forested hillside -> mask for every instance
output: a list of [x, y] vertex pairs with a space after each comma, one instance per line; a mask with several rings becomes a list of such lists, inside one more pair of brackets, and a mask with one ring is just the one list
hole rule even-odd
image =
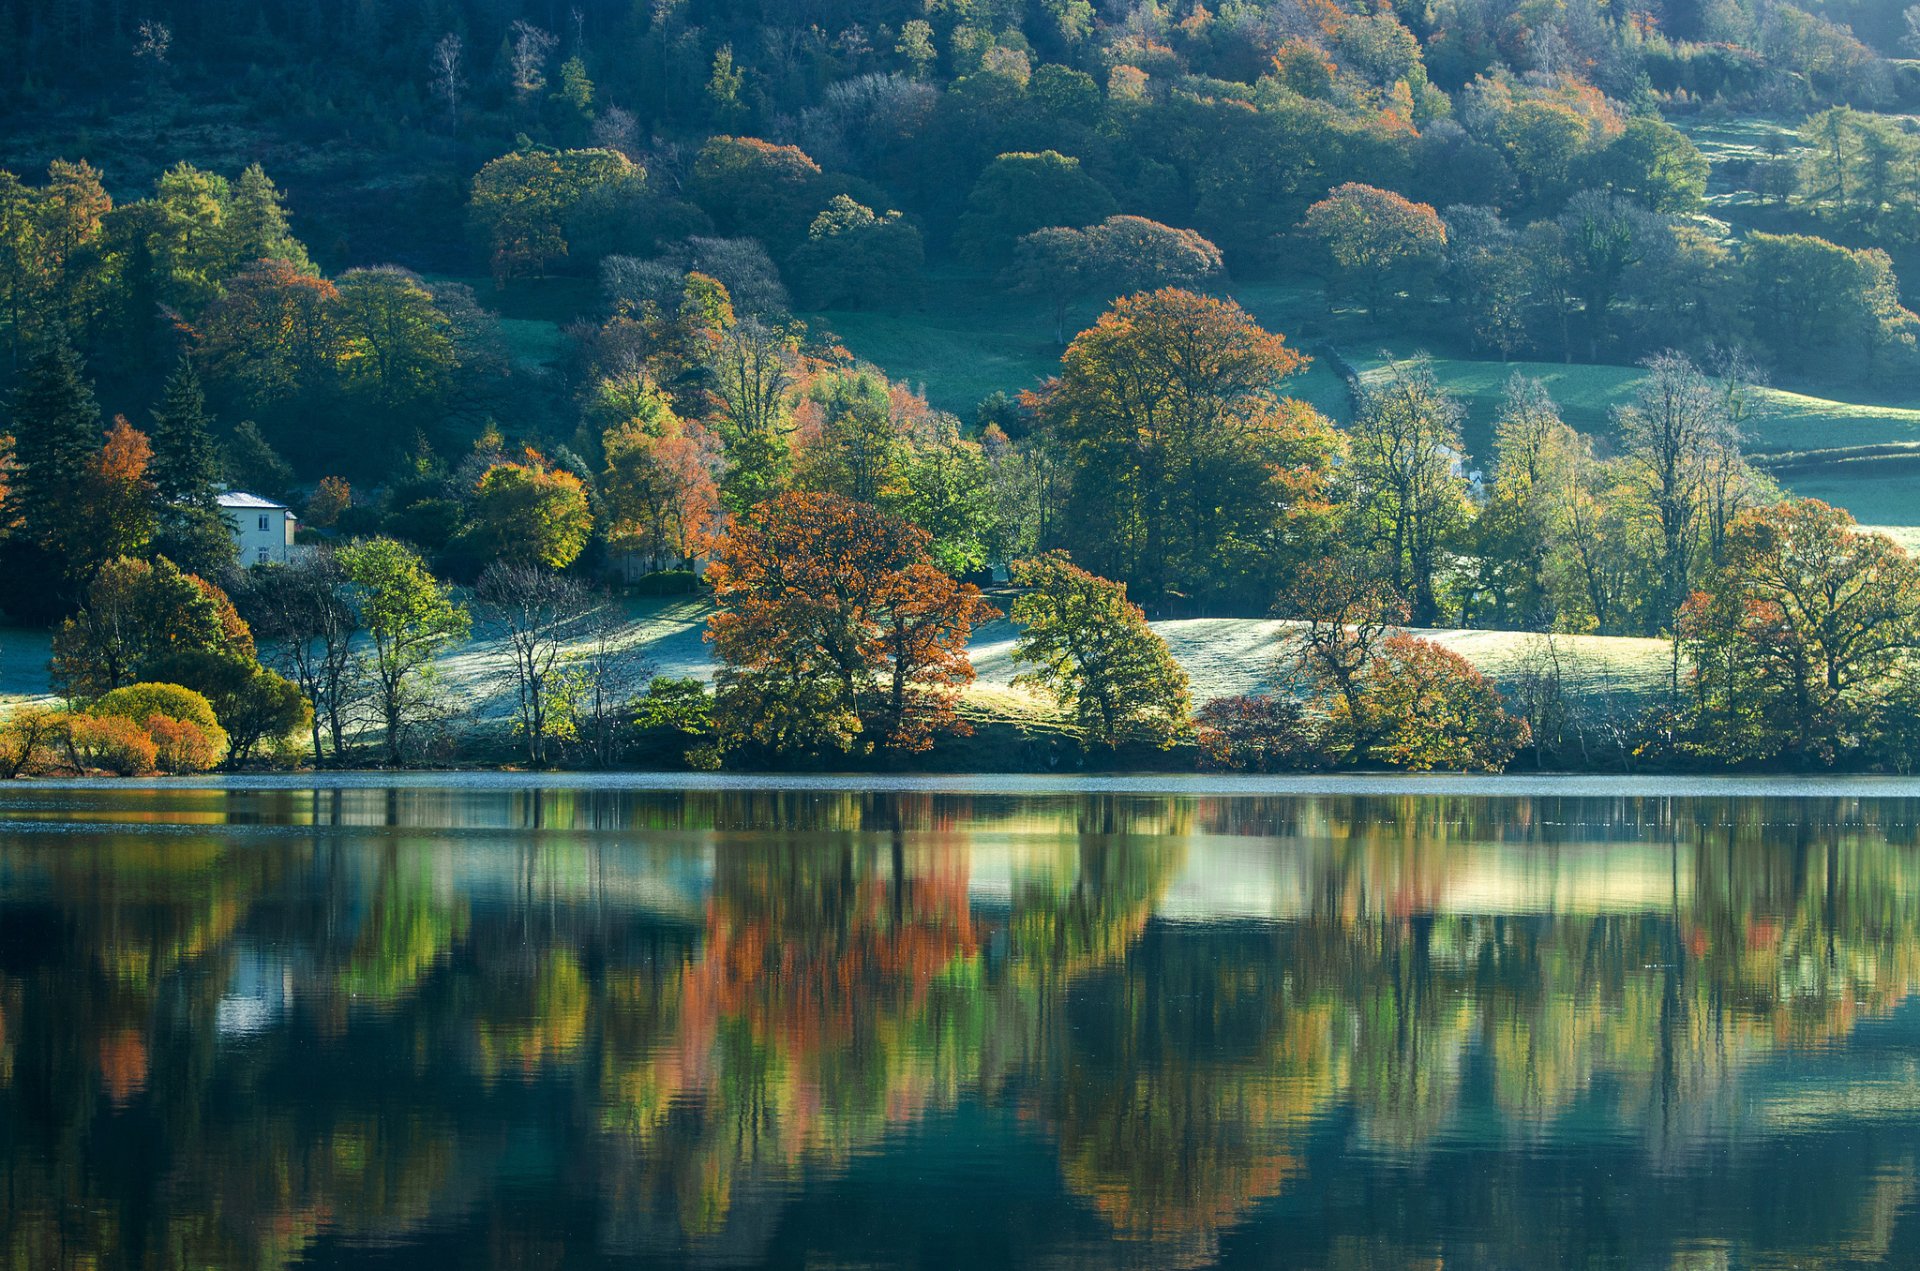
[[[1548, 720], [1504, 716], [1489, 685], [1402, 624], [1669, 637], [1674, 651], [1655, 753], [1726, 761], [1907, 762], [1881, 744], [1916, 630], [1905, 551], [1791, 491], [1810, 489], [1902, 526], [1920, 462], [1920, 328], [1901, 278], [1920, 274], [1920, 69], [1920, 11], [1836, 0], [1696, 3], [1090, 3], [1084, 0], [223, 3], [24, 0], [0, 19], [0, 377], [10, 392], [2, 607], [15, 622], [56, 623], [55, 678], [78, 701], [163, 670], [201, 686], [219, 677], [179, 661], [179, 629], [125, 635], [125, 611], [194, 608], [202, 654], [253, 663], [250, 623], [304, 650], [285, 670], [342, 747], [345, 667], [306, 658], [326, 621], [378, 631], [368, 595], [426, 629], [421, 647], [385, 644], [356, 708], [383, 728], [390, 762], [428, 708], [416, 674], [467, 627], [446, 581], [507, 624], [574, 606], [588, 583], [680, 589], [710, 556], [721, 698], [687, 717], [736, 749], [918, 751], [955, 726], [969, 630], [999, 613], [973, 587], [1011, 572], [1031, 680], [1097, 740], [1184, 735], [1186, 683], [1137, 616], [1294, 616], [1306, 624], [1307, 724], [1259, 716], [1312, 752], [1381, 762], [1499, 764]], [[223, 485], [290, 502], [319, 554], [299, 583], [239, 574], [213, 502]], [[1429, 704], [1410, 684], [1452, 696], [1472, 740], [1442, 755], [1407, 753], [1388, 718]], [[1117, 631], [1133, 681], [1090, 685], [1076, 623]], [[1802, 613], [1809, 552], [1872, 614]], [[531, 759], [545, 762], [542, 666], [530, 652], [521, 682]], [[864, 584], [829, 616], [776, 601]]]

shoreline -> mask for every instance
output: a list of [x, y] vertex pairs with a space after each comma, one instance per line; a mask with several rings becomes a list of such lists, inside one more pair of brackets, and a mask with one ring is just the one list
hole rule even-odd
[[1007, 773], [946, 774], [602, 772], [508, 772], [477, 770], [372, 770], [218, 775], [171, 778], [30, 778], [0, 786], [0, 802], [8, 790], [274, 791], [280, 790], [462, 789], [478, 791], [582, 790], [645, 793], [772, 791], [838, 793], [1051, 796], [1118, 794], [1223, 798], [1279, 796], [1470, 796], [1526, 798], [1721, 797], [1920, 799], [1920, 777], [1762, 775], [1644, 776], [1609, 774], [1319, 774], [1248, 776], [1213, 774], [1062, 775]]

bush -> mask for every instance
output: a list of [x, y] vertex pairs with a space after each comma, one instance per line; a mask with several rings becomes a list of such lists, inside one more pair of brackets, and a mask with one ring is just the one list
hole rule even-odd
[[80, 770], [103, 769], [121, 776], [143, 775], [155, 771], [157, 762], [157, 750], [154, 740], [140, 724], [120, 716], [75, 715], [70, 721], [67, 731], [67, 745], [73, 766]]
[[191, 651], [161, 661], [156, 666], [180, 682], [193, 684], [217, 713], [226, 731], [220, 739], [236, 764], [244, 764], [261, 744], [313, 726], [313, 709], [297, 683], [247, 657]]
[[12, 779], [23, 774], [33, 775], [50, 770], [57, 766], [59, 749], [65, 745], [69, 719], [65, 713], [29, 706], [16, 711], [0, 724], [0, 779]]
[[222, 756], [223, 747], [208, 729], [197, 723], [156, 713], [148, 718], [145, 728], [155, 747], [155, 763], [161, 772], [172, 774], [207, 772], [218, 764]]
[[1209, 766], [1244, 772], [1270, 772], [1317, 767], [1324, 758], [1319, 731], [1308, 718], [1300, 701], [1269, 696], [1237, 696], [1212, 699], [1201, 708], [1196, 719], [1196, 742]]
[[190, 650], [161, 661], [157, 666], [175, 679], [192, 684], [216, 710], [225, 730], [220, 739], [236, 764], [246, 762], [263, 742], [269, 744], [276, 738], [311, 727], [311, 708], [296, 684], [248, 657]]
[[[1491, 681], [1459, 655], [1431, 641], [1402, 633], [1385, 640], [1380, 655], [1362, 675], [1360, 693], [1367, 720], [1357, 734], [1368, 740], [1368, 756], [1378, 762], [1415, 771], [1437, 769], [1501, 771], [1530, 736], [1527, 722], [1506, 712], [1504, 700]], [[1336, 703], [1335, 722], [1341, 724], [1342, 705]]]
[[695, 678], [654, 677], [644, 695], [635, 701], [635, 724], [643, 730], [665, 730], [695, 736], [709, 732], [712, 728], [714, 699], [705, 682]]
[[180, 684], [164, 682], [143, 682], [116, 689], [104, 695], [88, 709], [88, 713], [97, 716], [114, 716], [142, 723], [155, 714], [195, 724], [211, 733], [217, 733], [223, 748], [226, 740], [213, 705], [204, 694]]

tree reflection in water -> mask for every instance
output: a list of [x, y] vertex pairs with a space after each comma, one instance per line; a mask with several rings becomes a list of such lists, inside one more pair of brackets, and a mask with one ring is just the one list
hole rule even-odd
[[512, 1266], [645, 1259], [954, 1261], [950, 1238], [983, 1242], [1007, 1260], [1199, 1265], [1217, 1259], [1310, 1265], [1826, 1262], [1920, 1257], [1913, 1217], [1920, 967], [1920, 809], [1898, 802], [1080, 798], [410, 791], [12, 795], [22, 821], [0, 852], [0, 1242], [9, 1266], [269, 1267], [411, 1249]]

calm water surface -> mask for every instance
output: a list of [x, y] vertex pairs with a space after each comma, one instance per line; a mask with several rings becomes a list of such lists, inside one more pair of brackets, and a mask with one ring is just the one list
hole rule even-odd
[[1920, 803], [1904, 799], [1223, 795], [455, 788], [0, 790], [0, 1265], [6, 1268], [753, 1265], [1773, 1268], [1920, 1264]]

